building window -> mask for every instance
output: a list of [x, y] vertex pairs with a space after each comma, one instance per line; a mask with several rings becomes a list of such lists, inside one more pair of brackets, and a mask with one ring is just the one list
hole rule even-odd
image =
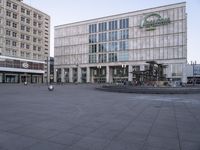
[[27, 18], [26, 21], [27, 24], [30, 24], [30, 19]]
[[34, 21], [33, 24], [35, 26], [37, 26], [37, 22]]
[[128, 50], [129, 46], [128, 45], [128, 41], [120, 41], [119, 45], [119, 49], [123, 51], [126, 50]]
[[33, 37], [33, 42], [37, 42], [37, 38]]
[[128, 29], [126, 30], [121, 30], [120, 33], [120, 39], [128, 39], [129, 37], [129, 30]]
[[35, 13], [33, 13], [33, 17], [36, 18], [37, 18], [37, 14]]
[[24, 57], [25, 55], [25, 53], [21, 51], [21, 57]]
[[116, 42], [113, 42], [109, 43], [109, 45], [108, 50], [111, 51], [117, 51], [118, 49], [118, 43]]
[[96, 53], [97, 51], [97, 45], [95, 44], [93, 45], [89, 45], [89, 53]]
[[7, 1], [6, 5], [7, 7], [11, 7], [11, 2]]
[[119, 52], [118, 57], [118, 61], [128, 61], [129, 60], [128, 53], [129, 52]]
[[10, 40], [6, 40], [6, 45], [9, 46], [10, 46], [11, 41]]
[[17, 42], [13, 41], [12, 42], [12, 46], [16, 47], [17, 46]]
[[17, 5], [15, 4], [13, 4], [13, 9], [17, 10]]
[[26, 32], [30, 32], [30, 27], [26, 27]]
[[42, 16], [40, 15], [38, 15], [38, 19], [41, 20], [42, 18]]
[[21, 10], [22, 13], [25, 13], [25, 8], [22, 7]]
[[24, 43], [20, 43], [20, 48], [25, 48], [25, 44]]
[[30, 58], [30, 53], [26, 53], [26, 58]]
[[17, 33], [15, 32], [13, 32], [12, 35], [13, 37], [17, 37]]
[[37, 34], [37, 30], [34, 29], [33, 32], [33, 34]]
[[20, 38], [21, 36], [21, 39], [25, 39], [25, 35], [21, 34]]
[[17, 14], [13, 13], [13, 18], [16, 19], [17, 19]]
[[30, 36], [26, 36], [26, 40], [29, 41], [30, 40]]
[[104, 23], [99, 23], [99, 32], [107, 31], [107, 22], [102, 22]]
[[116, 20], [114, 21], [110, 21], [109, 24], [109, 30], [117, 30], [118, 26], [118, 21]]
[[11, 21], [8, 21], [7, 19], [6, 24], [7, 26], [11, 26]]
[[33, 59], [36, 59], [36, 54], [34, 52], [33, 56]]
[[7, 30], [6, 31], [6, 35], [10, 36], [11, 35], [11, 31]]
[[109, 62], [117, 62], [117, 53], [109, 53]]
[[24, 22], [25, 22], [25, 17], [21, 17], [21, 21]]
[[42, 26], [42, 24], [40, 23], [38, 23], [38, 27], [41, 28]]
[[30, 15], [30, 11], [28, 9], [26, 12], [27, 15]]
[[38, 35], [41, 36], [42, 32], [40, 31], [38, 31]]
[[38, 43], [41, 44], [41, 39], [38, 39]]
[[89, 55], [89, 63], [96, 63], [96, 54], [91, 54], [93, 55]]
[[99, 52], [106, 52], [107, 50], [107, 43], [101, 43], [103, 44], [99, 44]]
[[97, 56], [99, 56], [98, 60], [99, 58], [99, 63], [103, 63], [107, 61], [107, 55], [105, 54], [100, 54]]
[[109, 41], [113, 41], [117, 40], [117, 31], [112, 31], [114, 32], [109, 32]]
[[10, 11], [6, 11], [6, 16], [12, 17], [11, 16], [11, 12]]
[[41, 47], [38, 47], [38, 51], [41, 51]]
[[26, 49], [29, 49], [30, 47], [30, 45], [26, 44]]
[[129, 19], [127, 18], [125, 19], [121, 19], [120, 22], [120, 29], [129, 28]]
[[36, 50], [36, 46], [33, 46], [33, 50]]
[[97, 35], [95, 34], [91, 35], [89, 35], [89, 43], [96, 43], [97, 41]]
[[17, 28], [17, 23], [13, 23], [13, 28]]
[[21, 30], [25, 31], [23, 30], [25, 30], [25, 26], [23, 25], [21, 25]]
[[100, 41], [98, 42], [106, 42], [107, 40], [107, 33], [100, 33], [99, 36], [98, 40]]
[[97, 24], [91, 24], [93, 25], [89, 25], [89, 33], [96, 33], [97, 31]]

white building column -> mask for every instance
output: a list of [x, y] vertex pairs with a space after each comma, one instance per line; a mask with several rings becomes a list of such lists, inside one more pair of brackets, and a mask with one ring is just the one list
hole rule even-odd
[[81, 75], [82, 77], [81, 71], [81, 67], [78, 66], [77, 71], [77, 82], [80, 83], [81, 81]]
[[106, 83], [110, 83], [110, 70], [109, 66], [106, 66]]
[[172, 78], [172, 64], [168, 64], [167, 71], [166, 69], [167, 77], [168, 78]]
[[61, 68], [61, 82], [64, 83], [64, 79], [65, 73], [64, 68]]
[[132, 71], [133, 73], [133, 69], [132, 65], [129, 65], [128, 68], [128, 81], [131, 81], [132, 83], [133, 79], [133, 75]]
[[140, 71], [144, 71], [145, 69], [145, 65], [140, 65]]
[[187, 64], [183, 64], [182, 67], [183, 68], [182, 71], [182, 81], [183, 83], [187, 83]]
[[56, 84], [57, 80], [57, 71], [58, 71], [55, 67], [54, 70], [54, 81]]
[[73, 70], [71, 69], [74, 69], [70, 67], [69, 70], [69, 82], [72, 83], [73, 81]]
[[90, 83], [90, 67], [87, 67], [86, 75], [87, 81], [85, 82]]

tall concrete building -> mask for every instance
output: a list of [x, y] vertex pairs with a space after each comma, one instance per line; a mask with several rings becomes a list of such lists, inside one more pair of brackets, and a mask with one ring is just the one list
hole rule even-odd
[[49, 72], [47, 65], [47, 57], [49, 57], [50, 49], [50, 17], [46, 14], [22, 2], [22, 0], [0, 0], [0, 83], [19, 83], [23, 82], [40, 83], [47, 81], [47, 72]]
[[187, 61], [187, 25], [186, 2], [147, 9], [105, 17], [78, 22], [56, 26], [55, 29], [55, 69], [54, 67], [55, 75], [55, 82], [105, 82], [109, 83], [121, 81], [134, 81], [137, 77], [130, 72], [137, 71], [144, 71], [148, 66], [147, 61], [154, 61], [167, 66], [164, 70], [165, 77], [169, 80], [181, 80], [186, 83], [186, 78], [184, 74], [183, 69]]

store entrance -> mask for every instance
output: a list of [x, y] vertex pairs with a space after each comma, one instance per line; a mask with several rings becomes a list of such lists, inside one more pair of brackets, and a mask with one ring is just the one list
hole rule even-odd
[[21, 83], [28, 82], [26, 83], [31, 83], [31, 76], [29, 75], [21, 75], [20, 81]]

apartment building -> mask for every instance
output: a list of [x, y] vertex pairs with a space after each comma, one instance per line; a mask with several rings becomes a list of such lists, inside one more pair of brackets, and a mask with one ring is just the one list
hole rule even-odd
[[50, 16], [37, 9], [34, 8], [26, 4], [21, 0], [0, 0], [0, 83], [21, 83], [25, 82], [34, 83], [40, 83], [47, 82], [48, 78], [48, 73], [49, 71], [47, 66], [48, 58], [50, 54]]

